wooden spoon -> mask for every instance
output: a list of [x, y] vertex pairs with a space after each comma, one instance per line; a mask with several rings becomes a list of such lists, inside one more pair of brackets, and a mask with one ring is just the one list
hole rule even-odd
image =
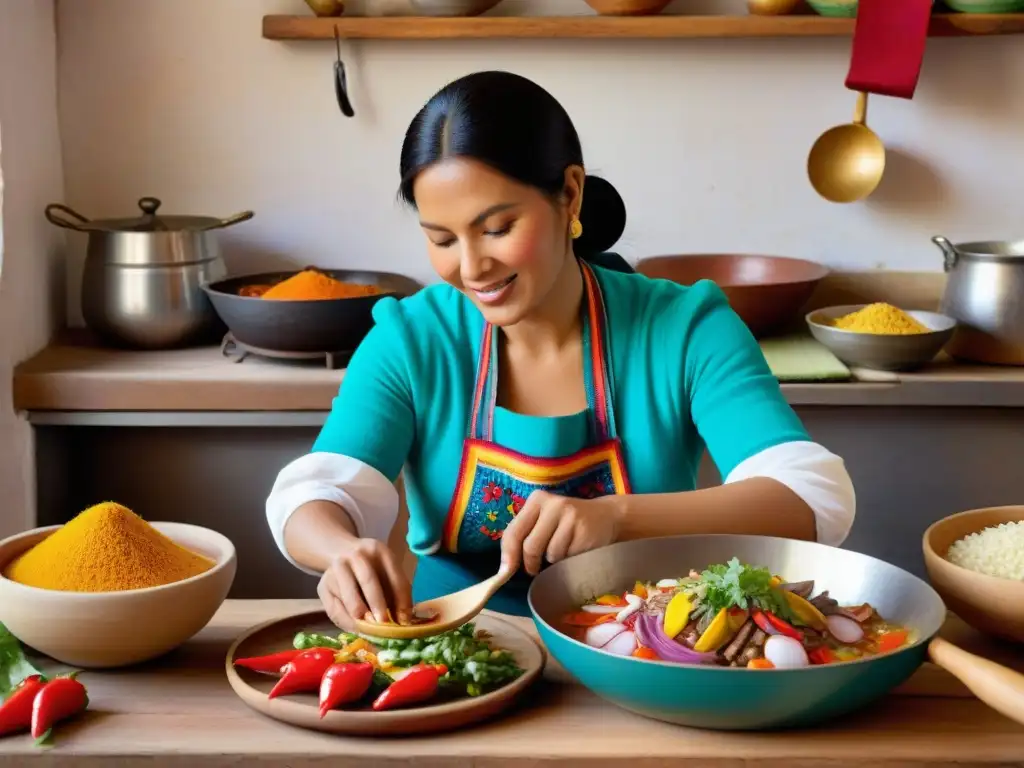
[[395, 623], [383, 624], [371, 621], [356, 620], [356, 632], [369, 636], [390, 639], [411, 639], [433, 636], [456, 628], [471, 620], [481, 612], [490, 598], [513, 576], [514, 570], [502, 569], [495, 575], [477, 584], [457, 592], [420, 603], [414, 607], [413, 612], [418, 615], [436, 615], [433, 621], [409, 625], [402, 625]]

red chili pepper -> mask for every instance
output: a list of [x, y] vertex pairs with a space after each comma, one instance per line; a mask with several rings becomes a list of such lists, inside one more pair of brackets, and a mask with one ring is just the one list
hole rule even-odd
[[820, 646], [810, 651], [808, 655], [811, 664], [816, 665], [828, 664], [838, 661], [836, 654], [827, 646]]
[[31, 728], [33, 704], [36, 694], [44, 687], [46, 680], [40, 675], [36, 674], [28, 677], [21, 681], [15, 689], [0, 707], [0, 736], [7, 735]]
[[330, 666], [335, 663], [335, 651], [322, 648], [316, 648], [303, 651], [283, 667], [281, 677], [267, 696], [271, 699], [279, 696], [302, 692], [310, 692], [318, 689], [323, 675]]
[[272, 674], [281, 674], [284, 666], [302, 653], [303, 649], [291, 649], [286, 651], [258, 657], [248, 657], [234, 660], [233, 664], [256, 672]]
[[754, 612], [752, 617], [759, 628], [768, 634], [780, 634], [803, 642], [803, 633], [788, 623], [770, 612], [758, 610]]
[[86, 688], [73, 674], [71, 676], [54, 678], [45, 684], [38, 692], [33, 701], [31, 732], [33, 739], [42, 739], [56, 723], [75, 715], [88, 707], [88, 697]]
[[374, 668], [372, 664], [365, 662], [355, 662], [351, 663], [337, 663], [328, 668], [322, 677], [319, 692], [319, 712], [321, 719], [332, 709], [359, 700], [368, 690], [373, 680]]
[[440, 677], [447, 673], [447, 668], [443, 665], [418, 665], [411, 668], [409, 672], [386, 688], [373, 702], [372, 709], [376, 711], [385, 710], [426, 701], [433, 697], [437, 691]]

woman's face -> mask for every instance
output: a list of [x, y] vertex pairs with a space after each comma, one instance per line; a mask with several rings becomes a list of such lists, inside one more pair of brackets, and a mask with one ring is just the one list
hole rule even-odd
[[511, 179], [482, 163], [467, 158], [450, 158], [420, 172], [413, 189], [422, 228], [427, 238], [429, 255], [433, 266], [441, 278], [468, 296], [480, 310], [487, 321], [498, 326], [514, 325], [543, 304], [565, 266], [570, 253], [568, 243], [569, 211], [579, 209], [571, 190], [565, 204], [555, 205], [542, 192]]

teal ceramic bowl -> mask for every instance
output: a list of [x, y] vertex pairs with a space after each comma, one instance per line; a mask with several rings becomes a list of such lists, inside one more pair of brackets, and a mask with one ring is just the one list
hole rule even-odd
[[[646, 717], [688, 726], [719, 730], [762, 730], [811, 726], [863, 708], [909, 678], [927, 658], [930, 639], [940, 630], [947, 613], [942, 600], [929, 584], [902, 569], [869, 556], [816, 543], [757, 536], [700, 535], [624, 542], [567, 559], [548, 567], [535, 578], [529, 591], [529, 604], [541, 638], [554, 658], [581, 683], [611, 703]], [[728, 562], [733, 556], [750, 565], [763, 566], [791, 581], [815, 580], [815, 593], [826, 589], [842, 604], [872, 603], [882, 616], [910, 628], [917, 639], [902, 650], [868, 659], [792, 670], [751, 670], [744, 668], [692, 666], [618, 656], [587, 645], [560, 631], [560, 618], [597, 594], [626, 591], [637, 581], [682, 577], [692, 568], [700, 571], [710, 564]]]

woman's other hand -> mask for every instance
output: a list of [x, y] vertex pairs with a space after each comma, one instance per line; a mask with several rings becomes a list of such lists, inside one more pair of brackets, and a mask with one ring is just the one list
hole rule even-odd
[[411, 586], [403, 571], [399, 557], [385, 544], [373, 539], [355, 539], [331, 560], [318, 585], [318, 594], [329, 617], [337, 626], [346, 631], [355, 632], [354, 618], [385, 623], [390, 617], [401, 623], [409, 622], [412, 614]]
[[507, 527], [502, 536], [502, 566], [514, 570], [522, 564], [530, 575], [538, 574], [544, 559], [554, 563], [571, 556], [610, 544], [616, 540], [619, 526], [614, 495], [592, 499], [571, 498], [539, 490], [531, 493], [520, 511]]

